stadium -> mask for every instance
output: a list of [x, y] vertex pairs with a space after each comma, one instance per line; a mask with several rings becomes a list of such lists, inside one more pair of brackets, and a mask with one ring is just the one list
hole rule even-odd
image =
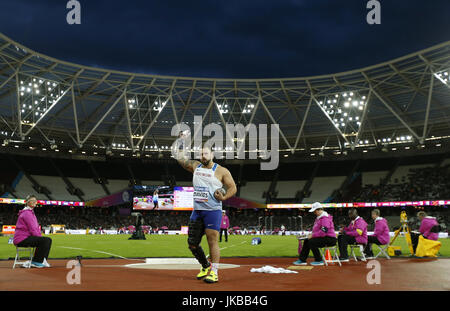
[[[308, 290], [449, 290], [449, 278], [444, 272], [450, 268], [450, 244], [448, 237], [450, 194], [450, 79], [450, 41], [385, 62], [351, 71], [309, 77], [269, 79], [227, 79], [153, 75], [96, 68], [63, 61], [40, 53], [0, 33], [0, 110], [1, 160], [0, 262], [2, 290], [32, 290], [35, 281], [45, 290], [261, 290], [304, 290], [306, 281]], [[227, 240], [219, 243], [221, 251], [221, 280], [212, 287], [192, 277], [199, 266], [188, 249], [186, 232], [192, 207], [192, 175], [179, 166], [171, 152], [175, 138], [171, 131], [176, 124], [183, 124], [195, 131], [195, 126], [215, 124], [224, 130], [227, 124], [277, 125], [279, 132], [279, 164], [275, 170], [260, 170], [260, 164], [266, 161], [265, 151], [275, 145], [252, 148], [251, 140], [233, 137], [231, 147], [213, 147], [213, 151], [224, 151], [227, 157], [216, 162], [228, 169], [236, 182], [237, 194], [222, 204], [230, 220]], [[403, 233], [391, 245], [397, 249], [389, 258], [377, 258], [390, 278], [384, 278], [382, 284], [374, 286], [366, 282], [367, 267], [359, 248], [351, 260], [341, 264], [332, 259], [327, 266], [295, 268], [292, 263], [299, 255], [299, 235], [311, 232], [315, 217], [307, 211], [318, 201], [333, 218], [336, 230], [350, 222], [347, 213], [353, 206], [368, 224], [368, 232], [375, 230], [370, 210], [377, 208], [388, 222], [391, 236], [405, 224], [399, 215], [406, 212], [411, 230], [420, 230], [417, 212], [424, 211], [438, 220], [440, 249], [433, 257], [413, 258]], [[36, 195], [39, 204], [35, 212], [43, 234], [54, 240], [48, 259], [52, 267], [47, 269], [13, 268], [17, 251], [11, 241], [18, 214], [30, 194]], [[67, 261], [77, 258], [82, 266], [82, 283], [76, 287], [66, 283]], [[251, 268], [260, 268], [267, 265], [289, 269], [293, 275], [269, 275], [250, 272]], [[160, 189], [158, 210], [151, 204], [155, 189]], [[245, 159], [238, 157], [237, 143], [243, 143]], [[145, 240], [128, 240], [139, 229]], [[327, 279], [327, 287], [313, 287]], [[405, 276], [404, 271], [413, 269], [418, 272]], [[153, 208], [147, 208], [138, 202], [147, 202]], [[407, 279], [399, 285], [396, 276]], [[204, 238], [202, 244], [205, 251], [209, 248]], [[202, 117], [200, 125], [196, 116]]]

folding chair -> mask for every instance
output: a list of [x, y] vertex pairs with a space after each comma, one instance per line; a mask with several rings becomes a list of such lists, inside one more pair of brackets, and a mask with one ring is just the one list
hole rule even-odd
[[[31, 268], [31, 262], [34, 255], [35, 249], [36, 248], [30, 247], [16, 247], [16, 253], [15, 260], [13, 265], [13, 269], [15, 269], [15, 266], [21, 264], [22, 264], [22, 267], [29, 268]], [[21, 261], [22, 256], [23, 257], [26, 257], [30, 259], [27, 261]], [[27, 254], [21, 256], [20, 253], [22, 253]]]
[[[342, 266], [341, 262], [337, 253], [337, 247], [336, 245], [334, 246], [330, 246], [319, 248], [322, 258], [326, 266], [328, 266], [329, 261], [331, 263], [338, 262], [339, 265]], [[335, 252], [334, 253], [334, 254], [331, 261], [330, 260], [326, 260], [325, 255], [327, 250], [329, 250], [331, 255], [331, 251]], [[333, 259], [334, 257], [335, 259], [335, 260]]]
[[362, 259], [361, 260], [365, 262], [367, 260], [364, 253], [364, 246], [366, 245], [360, 244], [349, 244], [349, 246], [351, 250], [351, 256], [356, 260], [354, 261], [358, 261], [357, 256], [356, 258], [355, 248], [358, 248], [360, 251]]
[[391, 259], [387, 252], [388, 248], [389, 248], [389, 244], [382, 245], [372, 244], [375, 245], [378, 247], [379, 251], [374, 257], [374, 259], [375, 259], [381, 255], [385, 256], [387, 259]]

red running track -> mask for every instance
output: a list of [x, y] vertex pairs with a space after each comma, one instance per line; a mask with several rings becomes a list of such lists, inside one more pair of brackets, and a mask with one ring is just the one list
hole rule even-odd
[[18, 290], [31, 291], [136, 291], [304, 291], [407, 291], [450, 290], [450, 259], [419, 259], [399, 258], [388, 260], [380, 258], [381, 270], [381, 284], [369, 285], [366, 280], [367, 274], [370, 270], [366, 267], [366, 263], [351, 261], [340, 267], [338, 265], [314, 267], [310, 270], [298, 270], [298, 274], [275, 274], [251, 273], [249, 269], [269, 265], [286, 268], [291, 265], [295, 258], [224, 258], [221, 262], [242, 265], [238, 268], [219, 270], [219, 282], [215, 284], [207, 284], [195, 278], [197, 271], [191, 270], [153, 270], [128, 268], [123, 265], [140, 262], [135, 260], [109, 259], [84, 259], [81, 271], [81, 285], [69, 285], [66, 281], [66, 276], [69, 271], [66, 267], [68, 260], [49, 260], [52, 268], [32, 269], [17, 268], [12, 270], [13, 261], [0, 261], [0, 291], [14, 291]]

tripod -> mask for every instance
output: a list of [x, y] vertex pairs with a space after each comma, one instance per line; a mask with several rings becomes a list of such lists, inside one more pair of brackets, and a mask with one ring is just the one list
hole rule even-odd
[[405, 211], [401, 211], [400, 217], [401, 227], [395, 231], [395, 234], [393, 238], [389, 244], [391, 246], [394, 242], [400, 233], [401, 232], [403, 232], [407, 243], [411, 254], [414, 254], [411, 238], [411, 236], [410, 229], [408, 225], [407, 216]]

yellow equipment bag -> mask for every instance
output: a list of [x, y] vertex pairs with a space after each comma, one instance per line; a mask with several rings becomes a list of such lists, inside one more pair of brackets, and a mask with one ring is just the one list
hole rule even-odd
[[441, 242], [427, 239], [425, 238], [421, 235], [419, 238], [419, 240], [415, 255], [415, 256], [420, 257], [437, 257], [437, 254], [440, 249], [441, 245]]
[[388, 255], [391, 256], [396, 256], [401, 255], [401, 247], [399, 246], [389, 246], [388, 249]]
[[405, 240], [407, 241], [408, 247], [410, 251], [411, 254], [414, 254], [414, 252], [412, 244], [411, 235], [408, 227], [408, 231], [405, 234]]

